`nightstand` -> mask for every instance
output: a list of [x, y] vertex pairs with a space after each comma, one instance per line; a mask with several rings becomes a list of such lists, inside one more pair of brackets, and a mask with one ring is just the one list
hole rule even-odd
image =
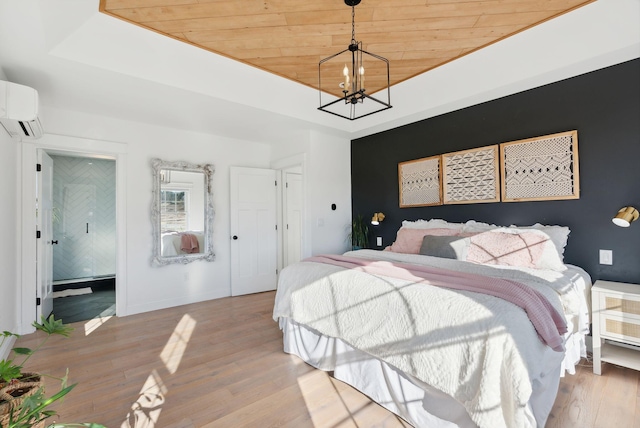
[[[640, 285], [616, 282], [597, 280], [591, 289], [592, 299], [593, 373], [601, 375], [601, 365], [603, 361], [637, 370], [640, 370]], [[604, 339], [623, 345], [619, 346], [605, 343]]]

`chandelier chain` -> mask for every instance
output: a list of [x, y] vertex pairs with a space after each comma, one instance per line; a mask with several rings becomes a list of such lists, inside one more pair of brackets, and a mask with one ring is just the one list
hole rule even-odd
[[355, 36], [355, 6], [352, 6], [352, 40], [351, 38], [352, 43], [356, 43]]

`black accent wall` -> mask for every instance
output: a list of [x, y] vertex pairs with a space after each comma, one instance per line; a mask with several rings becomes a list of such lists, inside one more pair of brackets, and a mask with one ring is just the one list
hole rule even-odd
[[[440, 218], [455, 222], [464, 222], [470, 219], [501, 225], [527, 225], [535, 223], [567, 225], [571, 230], [565, 253], [565, 262], [583, 267], [595, 280], [602, 279], [640, 284], [640, 220], [626, 229], [612, 224], [611, 219], [621, 207], [631, 205], [640, 209], [640, 58], [628, 62], [407, 125], [351, 141], [353, 214], [371, 217], [374, 212], [383, 212], [387, 218], [378, 226], [371, 226], [371, 248], [375, 248], [375, 236], [382, 236], [384, 246], [392, 244], [402, 220]], [[428, 207], [399, 208], [398, 163], [423, 157], [567, 131], [578, 130], [580, 185], [580, 199], [573, 200], [471, 204]], [[613, 266], [599, 265], [599, 249], [613, 250]]]

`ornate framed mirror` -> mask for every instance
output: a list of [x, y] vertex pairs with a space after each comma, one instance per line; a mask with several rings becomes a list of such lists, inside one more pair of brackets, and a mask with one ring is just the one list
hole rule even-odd
[[211, 185], [214, 168], [211, 164], [193, 164], [181, 161], [169, 162], [155, 158], [151, 161], [153, 173], [153, 196], [151, 210], [153, 237], [153, 247], [152, 264], [158, 266], [178, 263], [185, 264], [198, 260], [213, 261], [215, 257], [212, 246], [214, 211]]

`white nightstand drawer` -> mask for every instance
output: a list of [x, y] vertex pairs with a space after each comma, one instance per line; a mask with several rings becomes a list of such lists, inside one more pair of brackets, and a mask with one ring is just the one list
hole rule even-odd
[[598, 306], [601, 311], [606, 311], [608, 314], [623, 315], [627, 317], [640, 320], [640, 298], [635, 296], [621, 295], [612, 295], [608, 293], [599, 293], [600, 299]]
[[630, 319], [626, 317], [621, 317], [608, 314], [601, 314], [600, 319], [600, 336], [603, 338], [607, 338], [619, 341], [632, 343], [640, 345], [640, 320]]

